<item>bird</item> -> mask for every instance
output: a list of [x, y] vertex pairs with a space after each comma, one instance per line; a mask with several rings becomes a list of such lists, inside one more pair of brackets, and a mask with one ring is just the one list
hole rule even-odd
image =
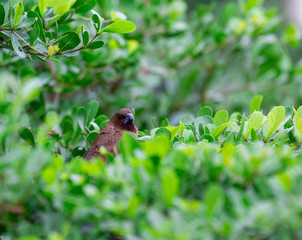
[[138, 134], [138, 130], [134, 123], [134, 118], [132, 113], [130, 109], [126, 108], [122, 108], [115, 113], [110, 119], [108, 123], [101, 131], [90, 147], [83, 156], [84, 159], [89, 160], [93, 158], [102, 158], [106, 163], [107, 157], [99, 152], [102, 146], [105, 147], [108, 152], [114, 155], [118, 152], [118, 143], [122, 136], [124, 131], [131, 132], [129, 133], [133, 134], [136, 138]]

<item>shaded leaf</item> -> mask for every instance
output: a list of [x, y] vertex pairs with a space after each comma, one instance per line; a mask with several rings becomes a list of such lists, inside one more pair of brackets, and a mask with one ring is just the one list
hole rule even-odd
[[2, 26], [5, 20], [5, 9], [3, 5], [1, 3], [0, 6], [0, 26]]
[[20, 138], [21, 138], [28, 143], [33, 146], [35, 145], [35, 142], [34, 137], [32, 131], [27, 128], [22, 128], [19, 132], [19, 134]]
[[101, 48], [104, 44], [104, 42], [102, 41], [95, 41], [93, 42], [86, 47], [86, 49], [94, 49]]
[[60, 53], [61, 52], [66, 51], [74, 48], [78, 46], [80, 43], [81, 42], [79, 37], [77, 33], [73, 31], [69, 31], [64, 33], [63, 34], [60, 39], [58, 44]]
[[35, 20], [31, 18], [30, 18], [28, 19], [27, 19], [20, 24], [19, 23], [18, 28], [26, 28], [26, 27], [30, 26], [35, 23]]
[[92, 132], [87, 136], [86, 143], [88, 146], [90, 144], [91, 145], [98, 135], [98, 133], [96, 132]]
[[75, 9], [77, 13], [81, 13], [86, 12], [90, 10], [95, 6], [96, 2], [96, 0], [88, 0], [90, 1], [84, 0], [76, 0], [72, 7], [73, 8]]
[[95, 100], [93, 100], [89, 102], [86, 109], [87, 109], [87, 114], [86, 125], [88, 125], [96, 115], [98, 111], [99, 107], [99, 103]]
[[86, 31], [84, 31], [82, 35], [83, 40], [83, 44], [86, 45], [87, 45], [87, 44], [89, 41], [89, 33]]
[[13, 33], [11, 40], [13, 48], [17, 54], [18, 55], [22, 58], [25, 58], [26, 55], [23, 49], [18, 41], [16, 36]]
[[31, 18], [35, 19], [36, 23], [37, 23], [37, 27], [39, 31], [39, 36], [41, 40], [45, 43], [46, 41], [45, 34], [42, 21], [38, 13], [33, 11], [29, 11], [27, 15], [28, 18]]

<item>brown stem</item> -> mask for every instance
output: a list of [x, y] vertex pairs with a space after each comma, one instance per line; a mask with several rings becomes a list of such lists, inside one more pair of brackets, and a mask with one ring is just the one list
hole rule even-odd
[[31, 49], [37, 52], [41, 55], [45, 57], [47, 57], [47, 55], [41, 52], [35, 48], [33, 47], [29, 44], [21, 37], [15, 32], [16, 31], [12, 29], [11, 32], [15, 35], [22, 41]]
[[[10, 31], [15, 35], [22, 41], [31, 49], [37, 52], [33, 52], [26, 50], [24, 50], [24, 52], [30, 54], [34, 55], [38, 55], [43, 56], [48, 58], [49, 57], [47, 54], [43, 53], [35, 48], [33, 47], [29, 44], [20, 36], [16, 33], [14, 29], [8, 28], [0, 28], [0, 31]], [[97, 33], [96, 34], [87, 44], [87, 45], [79, 47], [79, 48], [64, 52], [57, 52], [53, 55], [62, 55], [75, 52], [84, 49], [90, 45], [90, 44], [101, 34]], [[2, 46], [6, 48], [9, 48], [9, 46], [5, 44], [1, 43]]]

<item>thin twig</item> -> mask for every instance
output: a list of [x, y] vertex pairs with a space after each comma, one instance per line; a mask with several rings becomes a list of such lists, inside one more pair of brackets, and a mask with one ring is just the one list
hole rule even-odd
[[22, 41], [31, 49], [46, 57], [47, 57], [47, 55], [41, 52], [35, 48], [33, 47], [29, 44], [20, 36], [12, 29], [11, 32], [15, 35]]
[[[38, 55], [43, 56], [48, 58], [49, 57], [47, 54], [43, 53], [30, 45], [30, 44], [25, 41], [21, 36], [16, 33], [14, 29], [6, 28], [0, 28], [0, 32], [3, 31], [10, 31], [15, 35], [22, 41], [31, 49], [37, 52], [27, 51], [29, 50], [24, 50], [24, 52], [30, 54], [34, 55]], [[71, 50], [64, 52], [57, 52], [52, 56], [58, 55], [62, 55], [72, 53], [78, 51], [79, 51], [88, 47], [88, 46], [101, 34], [97, 33], [96, 34], [87, 44], [80, 47], [76, 49]], [[3, 47], [8, 48], [9, 48], [9, 46], [5, 44], [1, 43], [0, 43]]]

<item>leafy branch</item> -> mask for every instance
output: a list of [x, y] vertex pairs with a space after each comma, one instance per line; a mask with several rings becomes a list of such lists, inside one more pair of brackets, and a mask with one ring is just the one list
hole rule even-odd
[[[51, 58], [54, 56], [63, 55], [69, 57], [76, 55], [72, 53], [78, 52], [84, 49], [95, 49], [100, 48], [104, 45], [104, 41], [96, 41], [97, 37], [104, 33], [128, 33], [135, 30], [135, 26], [132, 22], [120, 19], [110, 20], [104, 20], [99, 14], [92, 10], [92, 18], [86, 20], [91, 20], [95, 29], [92, 39], [89, 39], [89, 34], [84, 25], [80, 26], [77, 31], [69, 31], [61, 33], [57, 33], [58, 29], [58, 25], [62, 24], [66, 21], [71, 19], [74, 11], [70, 11], [61, 16], [55, 15], [52, 8], [47, 8], [47, 6], [38, 6], [42, 9], [39, 10], [24, 12], [23, 3], [19, 2], [15, 7], [10, 7], [8, 12], [6, 15], [4, 6], [0, 3], [0, 35], [3, 40], [0, 44], [0, 47], [12, 50], [22, 58], [26, 58], [26, 54], [40, 56], [46, 58]], [[102, 29], [103, 22], [108, 23], [112, 23]], [[29, 37], [29, 42], [25, 40]], [[11, 34], [6, 33], [8, 30]], [[78, 47], [82, 43], [82, 46]]]

